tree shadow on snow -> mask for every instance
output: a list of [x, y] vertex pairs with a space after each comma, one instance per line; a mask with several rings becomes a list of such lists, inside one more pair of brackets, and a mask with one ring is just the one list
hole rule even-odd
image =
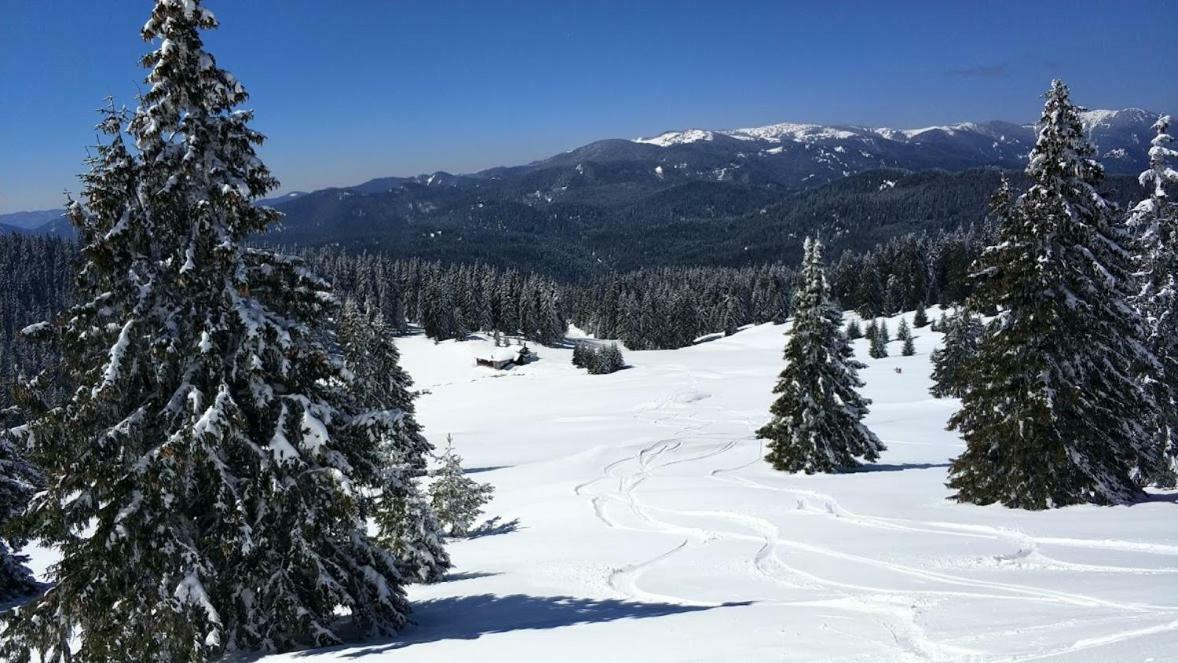
[[1161, 489], [1166, 492], [1147, 492], [1137, 500], [1129, 505], [1152, 503], [1165, 503], [1178, 504], [1178, 493], [1171, 489]]
[[463, 472], [465, 474], [476, 474], [514, 467], [510, 465], [500, 465], [498, 466], [486, 466], [466, 468]]
[[522, 529], [518, 518], [507, 521], [503, 521], [500, 517], [496, 516], [486, 521], [460, 538], [469, 539], [475, 539], [484, 537], [511, 533]]
[[864, 473], [881, 472], [893, 472], [911, 470], [918, 470], [950, 467], [950, 463], [946, 462], [944, 463], [911, 463], [889, 464], [865, 464], [854, 470], [854, 472]]
[[[564, 596], [539, 597], [519, 594], [502, 596], [490, 594], [442, 598], [414, 603], [413, 624], [394, 642], [347, 648], [336, 648], [342, 658], [358, 658], [390, 652], [417, 644], [449, 640], [473, 640], [485, 635], [523, 630], [545, 630], [580, 624], [608, 622], [623, 619], [643, 619], [729, 607], [746, 606], [753, 602], [726, 603], [718, 606], [692, 606], [656, 603], [641, 603], [611, 599], [602, 600]], [[303, 652], [297, 655], [308, 656], [324, 653], [320, 650]]]
[[451, 572], [439, 581], [439, 584], [444, 583], [498, 576], [502, 574], [498, 572]]

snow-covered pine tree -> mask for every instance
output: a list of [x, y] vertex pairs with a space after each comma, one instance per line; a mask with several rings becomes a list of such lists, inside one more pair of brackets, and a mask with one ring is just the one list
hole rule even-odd
[[1158, 360], [1157, 370], [1146, 376], [1158, 406], [1154, 427], [1161, 454], [1161, 464], [1155, 468], [1142, 468], [1143, 480], [1165, 487], [1173, 487], [1178, 481], [1178, 205], [1166, 189], [1178, 184], [1178, 172], [1170, 163], [1170, 159], [1178, 158], [1178, 152], [1169, 146], [1173, 139], [1168, 133], [1170, 116], [1161, 116], [1153, 127], [1156, 133], [1149, 150], [1150, 167], [1139, 176], [1140, 184], [1150, 190], [1149, 197], [1137, 204], [1130, 214], [1129, 224], [1135, 235], [1135, 253], [1141, 289], [1134, 301], [1146, 317], [1149, 345]]
[[897, 331], [897, 340], [905, 341], [912, 339], [912, 333], [911, 328], [906, 318], [901, 317]]
[[624, 368], [625, 364], [622, 354], [616, 343], [609, 344], [595, 348], [592, 352], [592, 357], [588, 365], [590, 374], [607, 374], [615, 372]]
[[914, 338], [910, 334], [904, 338], [901, 352], [902, 356], [915, 356]]
[[98, 150], [84, 179], [84, 200], [69, 207], [84, 252], [73, 307], [53, 322], [30, 329], [30, 336], [53, 340], [73, 389], [67, 403], [51, 408], [27, 399], [29, 453], [46, 475], [46, 487], [18, 520], [21, 534], [57, 546], [62, 556], [49, 591], [7, 616], [1, 653], [8, 661], [205, 661], [229, 650], [275, 650], [340, 642], [340, 611], [359, 634], [392, 634], [405, 623], [408, 609], [394, 557], [367, 536], [365, 491], [378, 485], [382, 460], [378, 447], [356, 424], [342, 366], [321, 343], [323, 321], [333, 318], [337, 304], [325, 285], [296, 259], [245, 246], [246, 238], [267, 228], [280, 214], [253, 202], [278, 184], [254, 152], [263, 137], [248, 126], [253, 114], [234, 109], [247, 99], [245, 89], [204, 50], [199, 31], [216, 27], [216, 18], [197, 0], [157, 0], [141, 34], [161, 44], [145, 60], [148, 87], [126, 129], [137, 147], [133, 154], [122, 140], [123, 115], [110, 110], [99, 127], [110, 140]]
[[877, 322], [873, 319], [872, 324], [874, 331], [869, 338], [869, 356], [876, 359], [888, 357], [887, 343], [889, 342], [887, 329], [886, 320]]
[[913, 326], [918, 329], [929, 325], [929, 319], [927, 315], [927, 304], [922, 300], [918, 305], [914, 317]]
[[588, 347], [586, 342], [578, 342], [574, 344], [572, 356], [572, 363], [574, 367], [581, 368], [587, 368], [587, 363]]
[[369, 433], [378, 443], [382, 456], [380, 488], [374, 494], [373, 517], [378, 529], [377, 541], [396, 556], [398, 569], [407, 580], [431, 582], [441, 579], [450, 567], [449, 557], [444, 548], [440, 527], [417, 482], [426, 473], [427, 459], [433, 448], [423, 435], [414, 415], [412, 380], [400, 365], [399, 354], [394, 342], [394, 330], [386, 321], [380, 309], [371, 304], [362, 313], [353, 300], [347, 300], [342, 308], [338, 329], [338, 336], [351, 376], [349, 388]]
[[878, 327], [878, 335], [884, 345], [891, 342], [890, 333], [888, 328], [887, 319], [880, 319]]
[[732, 336], [744, 322], [744, 309], [739, 299], [734, 295], [729, 294], [725, 299], [723, 313], [723, 329], [725, 336]]
[[437, 471], [435, 479], [428, 489], [433, 511], [445, 531], [452, 536], [466, 536], [481, 513], [484, 506], [490, 501], [494, 488], [489, 484], [482, 484], [466, 476], [462, 464], [462, 459], [453, 448], [451, 436], [447, 436], [447, 445], [440, 459], [442, 465]]
[[933, 384], [928, 391], [936, 398], [963, 397], [968, 381], [968, 364], [977, 354], [979, 341], [983, 332], [981, 321], [967, 309], [959, 309], [947, 322], [942, 346], [933, 351], [931, 357], [933, 365], [932, 378]]
[[793, 327], [783, 355], [787, 363], [774, 390], [779, 396], [771, 407], [772, 420], [757, 431], [757, 437], [768, 441], [767, 459], [775, 469], [790, 472], [843, 472], [858, 466], [857, 457], [873, 462], [885, 447], [875, 435], [861, 423], [870, 402], [858, 394], [857, 389], [863, 385], [856, 372], [864, 366], [853, 359], [850, 344], [841, 331], [841, 315], [831, 302], [822, 260], [821, 241], [808, 239], [805, 243], [805, 254], [802, 269], [802, 286], [795, 298]]
[[849, 340], [855, 340], [863, 337], [863, 332], [857, 318], [851, 318], [847, 324], [846, 329], [846, 335]]
[[879, 333], [879, 327], [876, 319], [872, 318], [865, 331], [865, 337], [869, 342], [873, 342]]
[[38, 589], [38, 585], [26, 565], [27, 557], [12, 552], [27, 542], [19, 536], [10, 536], [6, 530], [7, 524], [24, 509], [43, 482], [41, 473], [24, 458], [16, 443], [23, 429], [17, 428], [10, 432], [4, 429], [5, 413], [0, 410], [0, 601], [6, 601], [17, 597], [29, 595]]
[[979, 276], [970, 308], [1002, 312], [987, 328], [969, 372], [961, 410], [950, 419], [950, 427], [961, 432], [968, 448], [951, 465], [948, 484], [959, 501], [1041, 510], [1077, 503], [1126, 503], [1141, 495], [1132, 471], [1156, 458], [1156, 447], [1143, 425], [1158, 405], [1140, 383], [1136, 368], [1157, 363], [1146, 349], [1143, 320], [1128, 300], [1136, 292], [1124, 231], [1116, 225], [1117, 208], [1097, 192], [1103, 173], [1084, 134], [1078, 110], [1062, 82], [1052, 82], [1026, 172], [1032, 186], [1004, 213], [997, 244], [986, 251], [974, 270]]

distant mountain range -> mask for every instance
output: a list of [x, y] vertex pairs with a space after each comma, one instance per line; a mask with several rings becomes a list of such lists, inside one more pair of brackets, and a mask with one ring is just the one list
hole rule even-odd
[[[773, 210], [787, 209], [810, 191], [856, 190], [864, 173], [874, 185], [903, 188], [913, 174], [928, 171], [958, 172], [976, 168], [1022, 169], [1035, 139], [1035, 125], [992, 121], [904, 130], [900, 129], [787, 123], [733, 130], [692, 129], [669, 131], [650, 137], [602, 140], [526, 165], [494, 168], [465, 176], [446, 173], [374, 179], [356, 186], [292, 193], [264, 201], [287, 214], [282, 225], [265, 239], [289, 245], [337, 244], [351, 249], [374, 248], [400, 253], [465, 260], [480, 259], [532, 268], [537, 261], [557, 267], [576, 263], [573, 273], [645, 264], [633, 250], [633, 228], [656, 232], [679, 246], [670, 226], [705, 222], [711, 231], [752, 216], [776, 218]], [[1081, 117], [1109, 175], [1133, 175], [1147, 167], [1147, 151], [1157, 113], [1138, 109], [1085, 111]], [[0, 215], [0, 224], [16, 227], [16, 232], [63, 232], [59, 209], [46, 212]], [[760, 245], [726, 257], [725, 262], [738, 263], [762, 253]], [[960, 178], [941, 176], [932, 178], [958, 191], [970, 188]], [[922, 195], [936, 196], [927, 179], [918, 178]], [[858, 212], [835, 207], [830, 214], [854, 219]], [[967, 206], [976, 217], [982, 204], [969, 194]], [[794, 234], [809, 232], [801, 226], [790, 229]]]

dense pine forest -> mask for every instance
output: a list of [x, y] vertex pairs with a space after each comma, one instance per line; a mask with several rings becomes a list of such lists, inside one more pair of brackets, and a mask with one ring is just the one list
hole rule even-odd
[[[631, 349], [665, 349], [683, 347], [708, 334], [730, 334], [746, 324], [786, 321], [797, 284], [796, 264], [781, 263], [747, 268], [699, 267], [662, 267], [605, 275], [586, 282], [565, 282], [537, 273], [498, 268], [484, 263], [460, 264], [398, 259], [379, 253], [354, 254], [338, 249], [290, 249], [330, 283], [339, 296], [377, 305], [395, 333], [421, 332], [437, 340], [460, 339], [477, 332], [499, 332], [543, 344], [562, 344], [568, 322], [598, 337], [620, 339]], [[932, 234], [905, 234], [862, 252], [845, 251], [830, 267], [831, 293], [840, 306], [873, 318], [927, 305], [960, 303], [972, 290], [969, 267], [993, 236], [993, 225], [983, 218], [965, 228]], [[22, 235], [0, 236], [0, 277], [5, 279], [4, 297], [0, 304], [0, 406], [11, 406], [11, 391], [19, 375], [32, 376], [54, 358], [43, 346], [20, 341], [19, 330], [64, 308], [71, 301], [72, 275], [78, 257], [76, 245], [66, 240]]]

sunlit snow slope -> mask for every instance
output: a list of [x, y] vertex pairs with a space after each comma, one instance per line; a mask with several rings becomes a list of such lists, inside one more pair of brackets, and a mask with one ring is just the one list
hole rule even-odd
[[865, 393], [875, 401], [867, 423], [889, 447], [879, 463], [864, 472], [834, 476], [793, 476], [774, 472], [763, 461], [754, 430], [765, 422], [786, 329], [768, 324], [686, 350], [626, 353], [632, 368], [609, 376], [590, 376], [572, 367], [568, 350], [540, 349], [540, 362], [503, 373], [475, 368], [472, 357], [490, 345], [486, 340], [436, 344], [418, 336], [400, 341], [405, 364], [426, 394], [419, 402], [420, 418], [436, 443], [450, 433], [472, 473], [498, 489], [488, 515], [519, 522], [519, 529], [456, 542], [450, 547], [457, 566], [449, 582], [411, 589], [417, 624], [393, 641], [265, 658], [266, 663], [281, 661], [611, 661], [917, 661], [929, 660], [1178, 661], [1178, 495], [1155, 494], [1149, 503], [1113, 508], [1079, 507], [1036, 513], [947, 502], [946, 464], [963, 446], [943, 425], [957, 402], [928, 397], [929, 354], [941, 335], [917, 329], [917, 356], [867, 360], [865, 341], [856, 341], [856, 355], [867, 363]]

